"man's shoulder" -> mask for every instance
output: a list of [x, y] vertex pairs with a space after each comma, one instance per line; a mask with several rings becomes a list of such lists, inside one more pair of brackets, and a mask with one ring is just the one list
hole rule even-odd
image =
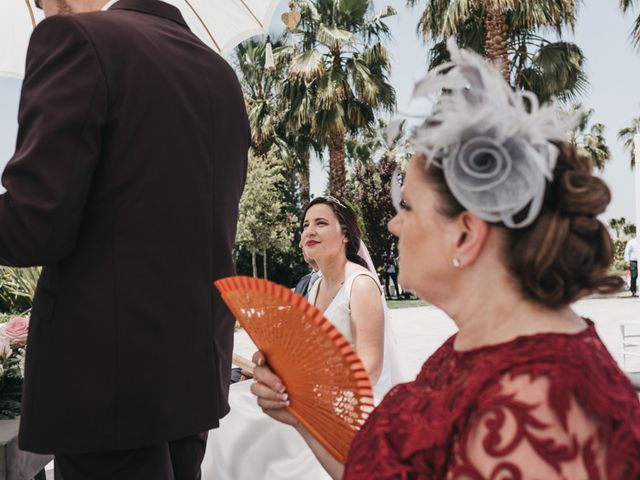
[[113, 32], [113, 27], [118, 24], [117, 20], [106, 12], [99, 11], [77, 14], [60, 14], [47, 17], [37, 24], [33, 32], [31, 40], [33, 42], [43, 38], [49, 39], [53, 37], [82, 37], [89, 41], [100, 29], [96, 29], [96, 25], [105, 25], [104, 31], [109, 31]]
[[88, 47], [91, 43], [90, 38], [87, 34], [86, 29], [81, 26], [75, 15], [54, 15], [44, 19], [36, 25], [32, 33], [29, 43], [29, 50], [27, 58], [27, 64], [32, 56], [50, 55], [52, 47], [57, 47], [58, 49], [71, 48], [75, 49]]
[[32, 40], [41, 36], [53, 33], [68, 34], [72, 34], [75, 32], [79, 31], [79, 26], [74, 15], [64, 15], [53, 15], [45, 18], [37, 24], [32, 33]]

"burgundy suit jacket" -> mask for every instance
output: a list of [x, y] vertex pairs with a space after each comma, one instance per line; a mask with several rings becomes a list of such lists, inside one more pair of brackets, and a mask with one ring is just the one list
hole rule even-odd
[[34, 452], [75, 453], [140, 447], [176, 439], [215, 427], [228, 410], [227, 398], [234, 322], [212, 283], [235, 272], [232, 259], [239, 201], [244, 185], [249, 137], [246, 110], [238, 80], [228, 64], [190, 32], [177, 8], [156, 0], [120, 0], [109, 11], [49, 17], [37, 26], [30, 41], [20, 107], [17, 147], [1, 178], [8, 192], [0, 196], [0, 264], [19, 266], [45, 265], [33, 304], [27, 351], [20, 447]]

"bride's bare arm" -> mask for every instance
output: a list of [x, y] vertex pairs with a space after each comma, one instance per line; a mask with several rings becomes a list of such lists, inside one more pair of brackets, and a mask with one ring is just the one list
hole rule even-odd
[[377, 283], [370, 277], [363, 274], [354, 279], [351, 290], [350, 301], [351, 321], [355, 350], [369, 376], [372, 384], [376, 383], [381, 373], [383, 363], [384, 341], [384, 310], [381, 298], [381, 293]]
[[305, 428], [288, 410], [289, 402], [285, 387], [282, 382], [271, 370], [266, 364], [266, 360], [262, 352], [256, 352], [253, 357], [253, 362], [257, 365], [254, 370], [254, 377], [256, 381], [251, 387], [252, 392], [258, 399], [258, 404], [266, 414], [283, 423], [293, 426], [301, 435], [323, 467], [334, 480], [341, 480], [345, 467], [333, 457]]

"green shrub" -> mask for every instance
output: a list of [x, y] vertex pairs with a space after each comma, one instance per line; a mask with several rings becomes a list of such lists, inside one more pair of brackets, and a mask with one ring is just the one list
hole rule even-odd
[[624, 259], [624, 254], [626, 246], [627, 240], [617, 239], [613, 241], [614, 245], [614, 256], [612, 264], [613, 269], [619, 271], [624, 271], [626, 267]]
[[22, 314], [30, 311], [37, 284], [41, 271], [40, 267], [23, 268], [5, 267], [0, 267], [0, 314]]

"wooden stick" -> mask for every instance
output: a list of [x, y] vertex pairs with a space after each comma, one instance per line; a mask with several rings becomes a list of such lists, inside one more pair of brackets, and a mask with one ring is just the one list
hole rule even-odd
[[232, 359], [232, 363], [237, 366], [253, 375], [255, 364], [249, 360], [233, 352]]

